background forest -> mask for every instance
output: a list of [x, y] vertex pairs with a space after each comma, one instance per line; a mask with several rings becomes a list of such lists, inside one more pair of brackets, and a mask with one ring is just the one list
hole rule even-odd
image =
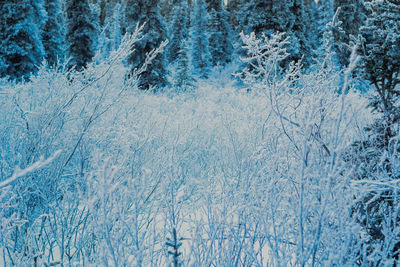
[[400, 261], [400, 45], [400, 0], [7, 0], [0, 4], [0, 266], [397, 266]]

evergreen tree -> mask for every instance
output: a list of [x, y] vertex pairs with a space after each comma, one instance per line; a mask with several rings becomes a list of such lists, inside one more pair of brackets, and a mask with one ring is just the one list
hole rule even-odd
[[262, 0], [252, 0], [242, 4], [239, 12], [238, 13], [240, 28], [242, 30], [247, 34], [253, 32], [256, 34], [266, 33], [267, 35], [274, 33], [278, 31], [282, 32], [286, 31], [292, 23], [293, 19], [290, 9], [293, 5], [292, 0], [288, 1]]
[[337, 20], [341, 22], [336, 28], [333, 28], [334, 32], [334, 36], [336, 43], [335, 48], [338, 53], [339, 62], [346, 67], [349, 63], [349, 60], [352, 46], [351, 43], [355, 43], [355, 39], [358, 35], [359, 29], [363, 24], [365, 19], [365, 9], [363, 4], [364, 0], [334, 0], [334, 11], [340, 9], [337, 15]]
[[177, 91], [187, 91], [191, 90], [194, 86], [194, 80], [190, 72], [189, 56], [189, 52], [188, 39], [184, 39], [182, 43], [180, 50], [178, 51], [178, 55], [174, 65], [172, 65], [174, 72], [172, 76], [173, 80], [173, 85]]
[[[332, 22], [332, 20], [334, 16], [334, 5], [333, 1], [329, 0], [319, 0], [315, 5], [315, 16], [312, 18], [315, 18], [315, 25], [317, 28], [317, 45], [315, 46], [320, 47], [323, 43], [323, 38], [326, 33], [330, 35], [332, 34], [332, 29], [331, 27], [327, 28], [327, 25]], [[329, 31], [329, 33], [326, 32]]]
[[173, 85], [176, 90], [181, 90], [185, 91], [192, 87], [192, 79], [190, 74], [189, 53], [189, 17], [189, 7], [186, 0], [181, 0], [174, 8], [174, 14], [171, 25], [170, 30], [170, 42], [168, 48], [167, 55], [171, 70], [172, 75]]
[[287, 61], [295, 60], [299, 60], [304, 54], [308, 60], [312, 55], [312, 39], [309, 34], [312, 29], [308, 16], [304, 2], [306, 0], [290, 0], [286, 1], [264, 0], [253, 0], [240, 5], [242, 6], [241, 10], [238, 14], [240, 28], [246, 33], [254, 32], [258, 34], [264, 33], [268, 35], [277, 32], [286, 32], [290, 38], [291, 45], [287, 48], [291, 56]]
[[399, 116], [399, 112], [400, 80], [400, 0], [385, 0], [381, 1], [375, 0], [369, 2], [370, 12], [365, 26], [361, 27], [360, 32], [361, 42], [360, 55], [362, 56], [364, 77], [374, 85], [378, 95], [372, 100], [371, 104], [376, 110], [385, 114], [389, 114]]
[[179, 0], [160, 0], [160, 12], [162, 16], [164, 19], [164, 21], [170, 25], [171, 21], [172, 21], [174, 12], [174, 8], [176, 5], [178, 1]]
[[56, 61], [64, 58], [64, 42], [65, 36], [64, 29], [65, 31], [62, 11], [61, 0], [45, 0], [45, 7], [48, 14], [48, 17], [43, 29], [42, 40], [45, 52], [45, 57], [47, 61], [50, 66], [53, 66], [58, 62]]
[[238, 14], [243, 4], [243, 0], [229, 0], [227, 4], [227, 10], [229, 14], [229, 21], [232, 27], [232, 28], [236, 28], [239, 24], [239, 19]]
[[[128, 60], [133, 69], [134, 69], [141, 65], [144, 61], [147, 53], [156, 48], [160, 45], [162, 41], [166, 40], [166, 28], [162, 17], [160, 13], [160, 8], [157, 0], [128, 0], [126, 4], [125, 17], [128, 32], [133, 32], [137, 24], [145, 23], [144, 31], [144, 36], [142, 40], [136, 44], [135, 51]], [[146, 71], [141, 76], [141, 81], [140, 81], [142, 89], [147, 89], [156, 86], [164, 87], [167, 84], [164, 54], [159, 54], [148, 67]]]
[[175, 5], [173, 13], [174, 13], [170, 29], [170, 34], [168, 49], [167, 54], [168, 62], [173, 63], [179, 56], [179, 52], [183, 46], [185, 46], [184, 42], [188, 39], [189, 35], [189, 8], [187, 4], [186, 0], [182, 0], [176, 5]]
[[223, 0], [210, 0], [209, 2], [211, 10], [210, 13], [209, 29], [210, 33], [209, 43], [211, 58], [211, 66], [224, 65], [230, 61], [233, 48], [232, 43], [231, 34], [231, 30], [230, 26], [228, 22], [229, 16], [226, 10], [224, 5]]
[[66, 2], [67, 24], [67, 33], [66, 37], [68, 44], [68, 55], [70, 58], [70, 65], [75, 67], [79, 70], [83, 68], [91, 61], [95, 54], [97, 35], [97, 26], [93, 18], [89, 4], [86, 0], [69, 0]]
[[312, 21], [312, 7], [306, 5], [306, 0], [293, 0], [292, 5], [289, 10], [292, 16], [292, 23], [286, 31], [291, 36], [290, 40], [291, 44], [289, 47], [288, 51], [290, 55], [288, 59], [296, 61], [300, 59], [304, 56], [303, 60], [303, 64], [310, 65], [313, 57], [313, 49], [314, 40], [313, 36], [316, 32], [316, 30], [313, 26]]
[[[377, 184], [394, 181], [400, 179], [398, 172], [399, 153], [400, 149], [398, 141], [400, 117], [400, 29], [400, 0], [374, 0], [368, 1], [369, 13], [365, 26], [360, 27], [360, 47], [358, 51], [362, 59], [362, 69], [364, 78], [374, 85], [376, 91], [369, 104], [374, 111], [381, 115], [371, 126], [366, 129], [367, 139], [352, 144], [353, 166], [357, 166], [355, 179], [376, 180]], [[396, 201], [396, 190], [384, 186], [381, 190], [369, 192], [355, 207], [356, 215], [366, 234], [363, 248], [367, 254], [367, 258], [363, 260], [365, 265], [372, 266], [367, 262], [373, 259], [372, 255], [377, 247], [392, 242], [386, 238], [397, 240], [392, 248], [386, 248], [388, 254], [394, 259], [399, 260], [400, 236], [395, 230], [396, 225], [387, 225], [385, 219], [399, 209], [399, 205]], [[400, 221], [400, 217], [395, 217], [396, 222]]]
[[45, 21], [46, 19], [42, 1], [36, 1], [34, 5], [30, 0], [9, 0], [0, 2], [0, 31], [0, 61], [3, 67], [0, 70], [0, 77], [8, 76], [13, 79], [19, 79], [28, 77], [31, 73], [35, 73], [37, 69], [37, 65], [41, 63], [44, 55], [44, 51], [40, 35], [40, 21]]
[[118, 2], [114, 7], [114, 4], [108, 3], [106, 4], [107, 10], [101, 33], [100, 32], [99, 39], [99, 50], [102, 57], [107, 57], [110, 53], [112, 51], [116, 50], [120, 44], [122, 38], [121, 17], [121, 13], [122, 7]]
[[209, 17], [207, 10], [205, 0], [194, 0], [194, 8], [191, 25], [191, 40], [192, 44], [191, 55], [194, 74], [195, 74], [202, 78], [206, 78], [208, 74], [210, 63], [209, 40], [209, 35], [206, 30], [208, 25]]

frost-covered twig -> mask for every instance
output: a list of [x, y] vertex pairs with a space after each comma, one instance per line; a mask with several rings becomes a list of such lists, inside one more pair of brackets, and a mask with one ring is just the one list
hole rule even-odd
[[18, 179], [24, 176], [29, 173], [41, 168], [50, 163], [61, 153], [61, 150], [58, 150], [50, 157], [45, 160], [42, 158], [38, 161], [28, 167], [24, 169], [17, 169], [12, 176], [1, 182], [0, 183], [0, 189], [1, 189], [9, 185]]

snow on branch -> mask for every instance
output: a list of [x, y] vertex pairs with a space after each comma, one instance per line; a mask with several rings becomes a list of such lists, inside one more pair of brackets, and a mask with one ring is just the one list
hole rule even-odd
[[41, 159], [28, 167], [22, 170], [17, 167], [13, 175], [9, 178], [1, 182], [0, 183], [0, 189], [1, 189], [9, 185], [13, 182], [17, 180], [19, 178], [26, 175], [27, 174], [41, 168], [50, 163], [61, 153], [61, 150], [58, 150], [50, 157], [45, 160], [44, 160], [42, 156]]

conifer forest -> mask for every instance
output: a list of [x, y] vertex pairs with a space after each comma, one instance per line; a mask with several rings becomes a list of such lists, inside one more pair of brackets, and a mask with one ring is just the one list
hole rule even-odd
[[125, 267], [145, 266], [164, 267], [235, 267], [400, 266], [400, 0], [0, 0], [0, 267], [82, 267], [86, 266]]

